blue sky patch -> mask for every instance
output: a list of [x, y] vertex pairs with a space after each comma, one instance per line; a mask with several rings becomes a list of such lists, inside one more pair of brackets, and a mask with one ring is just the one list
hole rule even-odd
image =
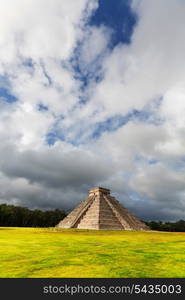
[[150, 159], [148, 162], [150, 165], [158, 163], [158, 160], [154, 159]]
[[55, 143], [58, 139], [58, 136], [56, 132], [49, 132], [46, 137], [46, 140], [47, 144], [51, 146], [55, 144]]
[[116, 46], [117, 44], [122, 43], [130, 43], [131, 36], [133, 32], [134, 26], [135, 26], [137, 22], [137, 18], [136, 14], [132, 11], [130, 5], [131, 1], [129, 0], [99, 0], [99, 6], [92, 16], [89, 21], [89, 25], [98, 26], [99, 26], [103, 25], [112, 29], [113, 31], [111, 43], [112, 48]]
[[155, 117], [153, 121], [151, 117], [153, 113], [152, 111], [141, 110], [141, 111], [135, 109], [125, 115], [116, 115], [102, 122], [100, 122], [95, 125], [95, 129], [91, 137], [96, 139], [98, 138], [105, 132], [111, 132], [115, 131], [126, 124], [130, 121], [135, 120], [141, 122], [145, 122], [149, 124], [153, 124], [153, 122], [156, 126]]
[[44, 85], [48, 86], [51, 86], [52, 84], [52, 80], [47, 71], [46, 70], [44, 63], [41, 62], [40, 64], [44, 75], [47, 80], [47, 84]]
[[12, 103], [17, 101], [17, 98], [13, 95], [12, 95], [8, 89], [1, 87], [0, 88], [0, 98], [2, 98], [5, 102]]
[[[86, 26], [93, 26], [98, 27], [103, 25], [109, 29], [112, 33], [111, 38], [107, 46], [107, 51], [111, 51], [115, 46], [121, 43], [128, 44], [130, 42], [134, 27], [137, 22], [137, 16], [132, 10], [130, 6], [131, 1], [127, 0], [99, 0], [99, 6], [94, 12], [87, 22]], [[72, 66], [74, 70], [74, 77], [81, 82], [81, 91], [83, 92], [88, 86], [91, 82], [97, 83], [101, 81], [103, 77], [102, 66], [103, 58], [106, 53], [102, 53], [89, 65], [81, 66], [80, 58], [81, 50], [84, 42], [83, 40], [78, 42], [71, 58], [69, 62]]]
[[46, 141], [49, 146], [53, 146], [57, 140], [63, 140], [64, 142], [65, 138], [65, 137], [56, 130], [57, 131], [52, 131], [48, 133], [46, 137]]
[[81, 92], [84, 92], [87, 87], [88, 87], [89, 83], [95, 82], [96, 83], [100, 82], [103, 77], [102, 70], [102, 57], [100, 53], [100, 55], [96, 57], [95, 61], [93, 61], [93, 63], [89, 65], [83, 65], [82, 67], [80, 60], [81, 55], [81, 51], [83, 44], [84, 41], [80, 41], [82, 42], [78, 42], [76, 47], [74, 50], [73, 55], [70, 60], [69, 62], [72, 66], [74, 71], [74, 77], [81, 82]]
[[65, 141], [65, 136], [61, 131], [59, 127], [59, 123], [64, 117], [62, 116], [58, 118], [55, 123], [47, 134], [46, 137], [46, 141], [47, 145], [52, 146], [54, 145], [57, 140]]
[[48, 111], [48, 107], [46, 105], [40, 104], [38, 106], [38, 110], [41, 111]]
[[129, 115], [124, 116], [118, 115], [115, 116], [110, 118], [105, 121], [97, 123], [95, 127], [96, 127], [93, 133], [92, 138], [99, 138], [102, 134], [104, 132], [111, 132], [116, 130], [120, 127], [127, 123], [129, 121], [130, 117]]
[[23, 61], [23, 65], [25, 65], [25, 66], [30, 68], [33, 69], [34, 69], [34, 63], [32, 59], [30, 58], [28, 58]]

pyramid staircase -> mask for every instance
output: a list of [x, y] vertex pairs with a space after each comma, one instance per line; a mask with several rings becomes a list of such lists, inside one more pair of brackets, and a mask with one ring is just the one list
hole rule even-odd
[[150, 230], [143, 222], [141, 222], [138, 218], [134, 216], [113, 197], [110, 194], [110, 190], [103, 188], [99, 187], [94, 189], [90, 190], [88, 198], [80, 203], [72, 212], [57, 225], [58, 227], [67, 228], [95, 229], [98, 230], [104, 229], [105, 230]]

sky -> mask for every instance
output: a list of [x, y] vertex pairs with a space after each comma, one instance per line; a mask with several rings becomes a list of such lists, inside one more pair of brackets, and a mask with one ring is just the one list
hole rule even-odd
[[178, 0], [70, 0], [66, 1], [56, 0], [0, 0], [0, 203], [4, 203], [42, 209], [53, 209], [60, 208], [69, 211], [87, 196], [88, 190], [96, 186], [101, 186], [111, 189], [113, 195], [133, 213], [144, 220], [154, 220], [173, 221], [185, 218], [185, 62], [184, 58], [185, 48], [185, 2]]

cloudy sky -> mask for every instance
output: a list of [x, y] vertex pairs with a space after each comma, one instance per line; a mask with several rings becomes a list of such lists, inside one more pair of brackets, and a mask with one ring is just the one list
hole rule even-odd
[[0, 203], [5, 203], [43, 209], [63, 208], [69, 210], [86, 197], [89, 189], [95, 186], [103, 186], [111, 189], [114, 196], [134, 213], [145, 220], [176, 220], [185, 218], [185, 28], [185, 1], [177, 0], [66, 0], [0, 0]]

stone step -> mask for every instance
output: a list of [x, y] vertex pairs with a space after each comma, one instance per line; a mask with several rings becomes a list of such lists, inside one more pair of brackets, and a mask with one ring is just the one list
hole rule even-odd
[[96, 229], [97, 228], [98, 230], [99, 226], [98, 224], [80, 224], [76, 227], [80, 229], [81, 228], [94, 229]]
[[122, 226], [121, 223], [115, 222], [108, 222], [110, 223], [106, 222], [100, 221], [102, 222], [99, 222], [100, 225], [104, 224], [103, 225], [113, 226], [112, 225], [118, 226]]
[[123, 230], [123, 227], [121, 226], [113, 226], [115, 225], [111, 226], [105, 225], [100, 225], [99, 227], [100, 229], [111, 230]]

